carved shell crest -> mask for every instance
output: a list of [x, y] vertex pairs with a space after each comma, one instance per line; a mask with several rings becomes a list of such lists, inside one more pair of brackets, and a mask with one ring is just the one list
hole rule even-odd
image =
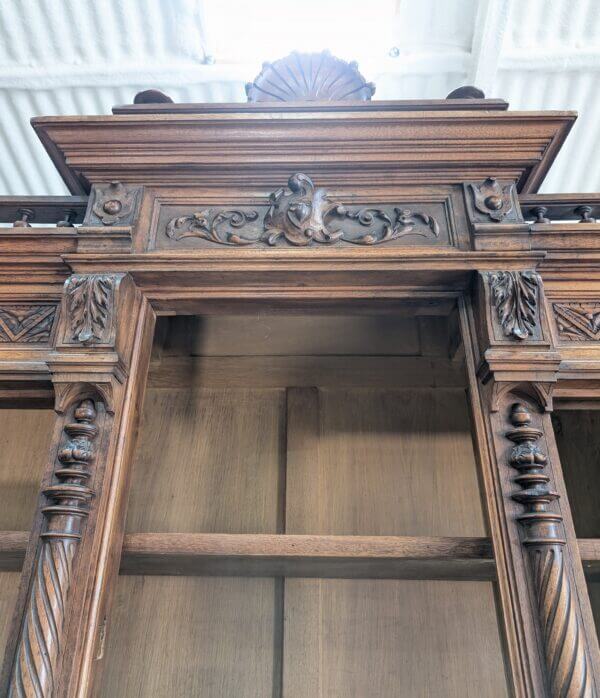
[[369, 101], [376, 90], [373, 83], [367, 83], [360, 73], [355, 62], [349, 63], [333, 56], [327, 50], [320, 53], [305, 53], [293, 52], [288, 56], [271, 63], [263, 64], [262, 70], [252, 83], [246, 84], [247, 102], [276, 101], [292, 102], [299, 101], [344, 101], [348, 100]]

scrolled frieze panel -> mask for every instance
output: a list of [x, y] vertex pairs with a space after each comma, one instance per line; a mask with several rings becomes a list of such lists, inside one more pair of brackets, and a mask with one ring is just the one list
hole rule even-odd
[[57, 303], [30, 304], [26, 303], [9, 304], [1, 303], [0, 308], [0, 344], [23, 344], [46, 345], [51, 342], [57, 315]]
[[557, 330], [559, 341], [564, 342], [600, 342], [600, 302], [575, 302], [566, 301], [552, 303], [552, 310]]
[[330, 194], [326, 189], [319, 187], [305, 174], [298, 173], [291, 176], [286, 187], [281, 187], [253, 205], [206, 205], [185, 209], [180, 206], [162, 205], [154, 247], [166, 249], [220, 247], [225, 248], [258, 247], [315, 247], [338, 246], [371, 247], [380, 245], [401, 246], [449, 246], [455, 244], [448, 202], [443, 196], [422, 201], [374, 202], [352, 205]]

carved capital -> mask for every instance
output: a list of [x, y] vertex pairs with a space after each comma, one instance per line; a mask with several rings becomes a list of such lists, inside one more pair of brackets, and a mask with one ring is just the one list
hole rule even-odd
[[519, 271], [497, 271], [481, 273], [478, 289], [477, 315], [478, 345], [480, 352], [479, 375], [485, 383], [493, 378], [497, 383], [511, 383], [524, 381], [549, 384], [556, 381], [561, 355], [554, 348], [548, 320], [544, 291], [541, 277], [533, 270]]
[[128, 274], [74, 274], [65, 283], [57, 334], [56, 349], [48, 361], [54, 382], [77, 382], [83, 379], [77, 375], [85, 374], [90, 383], [111, 382], [114, 378], [121, 383], [127, 373], [139, 315], [143, 300]]
[[93, 184], [83, 226], [111, 226], [117, 224], [124, 226], [133, 224], [136, 216], [140, 198], [141, 188], [125, 186], [120, 182], [114, 181], [107, 184]]

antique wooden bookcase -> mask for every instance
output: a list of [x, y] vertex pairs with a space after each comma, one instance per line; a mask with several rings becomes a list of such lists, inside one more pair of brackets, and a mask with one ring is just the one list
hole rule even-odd
[[593, 615], [600, 612], [600, 510], [597, 504], [600, 441], [600, 197], [535, 194], [576, 117], [570, 112], [512, 112], [503, 101], [469, 97], [417, 103], [368, 101], [373, 89], [353, 73], [353, 101], [331, 91], [316, 102], [284, 85], [282, 95], [260, 92], [277, 81], [267, 65], [243, 104], [179, 105], [165, 102], [116, 108], [110, 117], [35, 117], [33, 125], [73, 196], [0, 198], [0, 300], [0, 641], [4, 654], [1, 696], [385, 697], [398, 696], [596, 696], [600, 687], [600, 657]]

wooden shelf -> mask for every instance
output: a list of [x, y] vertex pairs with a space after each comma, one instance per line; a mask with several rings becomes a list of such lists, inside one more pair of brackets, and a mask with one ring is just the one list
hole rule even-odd
[[[365, 536], [168, 533], [138, 533], [125, 535], [120, 573], [131, 575], [238, 576], [282, 576], [299, 577], [491, 580], [495, 578], [495, 568], [490, 540], [486, 538]], [[29, 533], [19, 531], [0, 531], [0, 571], [18, 571], [22, 567]], [[600, 539], [579, 539], [578, 544], [586, 577], [594, 581], [600, 580]]]
[[[240, 534], [163, 533], [128, 534], [124, 541], [121, 569], [122, 574], [234, 576], [275, 576], [308, 577], [490, 580], [496, 575], [490, 540], [485, 538], [371, 536], [266, 535]], [[0, 532], [0, 570], [18, 570], [23, 562], [28, 535], [23, 532]]]
[[578, 539], [577, 543], [579, 548], [583, 566], [586, 577], [589, 581], [600, 581], [600, 539], [594, 538], [592, 539]]

